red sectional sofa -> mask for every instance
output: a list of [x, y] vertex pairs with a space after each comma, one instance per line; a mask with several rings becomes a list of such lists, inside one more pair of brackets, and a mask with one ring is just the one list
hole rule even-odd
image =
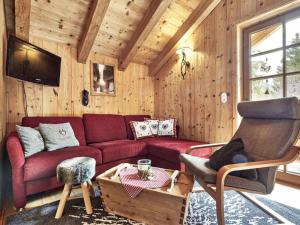
[[[54, 151], [43, 151], [25, 159], [22, 146], [16, 132], [11, 133], [7, 140], [7, 149], [12, 169], [12, 175], [13, 201], [16, 208], [23, 208], [26, 204], [26, 196], [59, 187], [63, 185], [56, 180], [56, 166], [62, 161], [69, 158], [81, 156], [93, 157], [96, 161], [96, 167], [97, 175], [114, 166], [123, 162], [136, 163], [138, 159], [145, 158], [150, 158], [154, 166], [166, 168], [183, 170], [183, 166], [180, 162], [178, 155], [189, 147], [195, 145], [203, 144], [203, 142], [199, 142], [168, 137], [155, 137], [147, 138], [135, 141], [130, 126], [130, 121], [143, 121], [147, 115], [130, 115], [126, 116], [106, 114], [86, 114], [82, 117], [24, 117], [22, 121], [22, 126], [36, 127], [41, 123], [60, 123], [69, 122], [74, 130], [75, 135], [81, 145], [77, 147], [70, 147]], [[211, 152], [210, 148], [194, 152], [200, 157], [208, 157]]]

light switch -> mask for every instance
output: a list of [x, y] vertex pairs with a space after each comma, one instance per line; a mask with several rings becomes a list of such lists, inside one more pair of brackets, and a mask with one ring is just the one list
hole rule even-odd
[[223, 104], [227, 103], [228, 97], [228, 96], [226, 92], [222, 92], [221, 95], [221, 101]]

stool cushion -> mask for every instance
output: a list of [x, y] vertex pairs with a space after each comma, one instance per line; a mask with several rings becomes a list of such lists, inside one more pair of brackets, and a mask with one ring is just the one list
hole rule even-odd
[[90, 180], [95, 176], [96, 164], [96, 160], [92, 158], [86, 157], [76, 157], [74, 158], [68, 159], [60, 163], [57, 167], [57, 178], [59, 182], [65, 183], [76, 184], [83, 183]]

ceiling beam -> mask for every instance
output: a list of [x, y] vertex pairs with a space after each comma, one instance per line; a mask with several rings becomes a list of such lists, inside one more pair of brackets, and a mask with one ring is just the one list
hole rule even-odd
[[190, 36], [196, 29], [207, 17], [215, 8], [221, 1], [222, 0], [203, 0], [186, 20], [175, 34], [169, 41], [165, 46], [164, 48], [157, 57], [153, 60], [149, 66], [150, 70], [149, 74], [152, 76], [156, 75], [162, 67], [167, 61], [171, 56], [175, 54], [181, 40], [184, 40]]
[[125, 48], [122, 52], [119, 58], [119, 70], [125, 70], [130, 62], [131, 62], [137, 51], [142, 45], [154, 27], [159, 21], [164, 13], [165, 12], [172, 1], [173, 0], [153, 0], [148, 7], [141, 21], [137, 27], [132, 37], [129, 42]]
[[5, 17], [7, 33], [15, 35], [16, 31], [15, 33], [15, 1], [9, 0], [4, 0]]
[[31, 0], [15, 0], [15, 33], [17, 37], [27, 41], [29, 40], [29, 36], [30, 20]]
[[88, 17], [85, 25], [83, 29], [82, 35], [78, 44], [77, 54], [77, 58], [78, 62], [85, 63], [93, 46], [95, 40], [97, 36], [99, 30], [104, 18], [110, 2], [110, 0], [93, 0], [91, 4], [91, 7], [88, 13]]

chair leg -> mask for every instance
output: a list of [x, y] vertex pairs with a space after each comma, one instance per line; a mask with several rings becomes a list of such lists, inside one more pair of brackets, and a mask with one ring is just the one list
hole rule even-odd
[[89, 187], [87, 182], [85, 182], [81, 184], [81, 187], [83, 194], [84, 201], [86, 209], [87, 214], [92, 214], [93, 212], [93, 211], [90, 198], [89, 193]]
[[225, 225], [224, 214], [224, 192], [223, 188], [218, 189], [220, 190], [217, 189], [216, 194], [216, 205], [217, 217], [218, 225]]
[[55, 219], [57, 219], [61, 218], [64, 210], [65, 204], [67, 200], [70, 195], [72, 187], [72, 184], [68, 184], [66, 183], [63, 190], [61, 198], [59, 204], [55, 217]]

